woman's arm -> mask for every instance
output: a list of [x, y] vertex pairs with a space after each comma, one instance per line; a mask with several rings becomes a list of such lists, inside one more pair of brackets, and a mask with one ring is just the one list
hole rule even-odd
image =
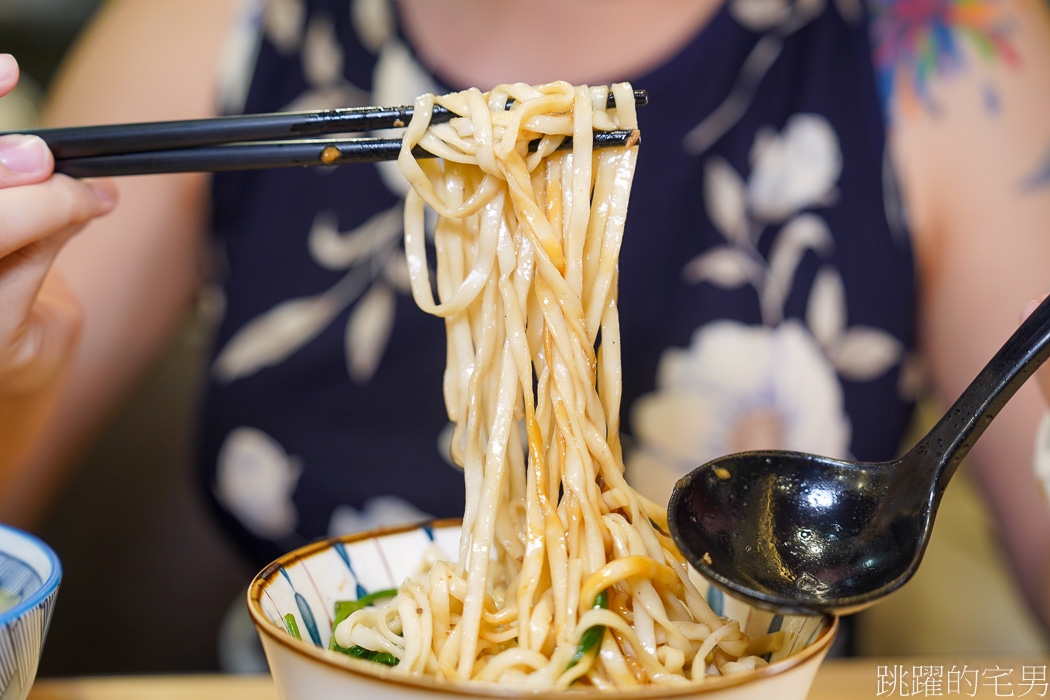
[[[6, 395], [0, 399], [0, 520], [29, 526], [36, 518], [79, 447], [89, 438], [177, 330], [191, 306], [198, 283], [206, 205], [206, 179], [203, 174], [114, 178], [120, 204], [107, 217], [94, 222], [65, 245], [41, 290], [38, 302], [55, 295], [82, 309], [78, 343], [50, 381], [32, 391]], [[217, 64], [237, 3], [231, 0], [124, 0], [108, 3], [68, 58], [45, 115], [49, 125], [111, 123], [205, 117], [215, 114]]]
[[[953, 401], [1015, 328], [1022, 309], [1050, 286], [1050, 7], [1042, 0], [981, 0], [977, 2], [916, 3], [911, 0], [893, 0], [875, 23], [876, 61], [893, 86], [888, 105], [891, 143], [915, 235], [920, 277], [920, 335], [938, 395], [946, 404]], [[973, 450], [970, 462], [995, 516], [1004, 550], [1032, 607], [1050, 624], [1050, 511], [1032, 471], [1035, 427], [1047, 406], [1034, 381], [1020, 391]]]

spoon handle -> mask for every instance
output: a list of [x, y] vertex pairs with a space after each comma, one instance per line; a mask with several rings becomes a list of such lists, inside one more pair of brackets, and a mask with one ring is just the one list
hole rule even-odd
[[935, 462], [936, 495], [938, 499], [961, 462], [994, 418], [1021, 386], [1050, 355], [1050, 296], [1039, 305], [1006, 342], [931, 430], [911, 451], [910, 456], [927, 463], [932, 452]]

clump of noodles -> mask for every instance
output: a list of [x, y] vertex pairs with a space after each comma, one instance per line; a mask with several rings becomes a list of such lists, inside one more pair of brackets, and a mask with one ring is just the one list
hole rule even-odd
[[[633, 92], [627, 83], [612, 86], [616, 108], [605, 108], [610, 88], [574, 87], [562, 82], [539, 86], [504, 85], [486, 94], [474, 89], [441, 97], [419, 97], [398, 164], [412, 187], [405, 210], [405, 244], [415, 300], [422, 309], [445, 319], [447, 332], [446, 405], [454, 427], [452, 456], [465, 472], [466, 502], [458, 561], [435, 563], [425, 574], [405, 582], [389, 604], [357, 611], [335, 630], [336, 642], [389, 653], [401, 660], [393, 672], [510, 683], [529, 689], [561, 689], [575, 682], [605, 688], [682, 682], [753, 667], [779, 638], [749, 639], [708, 607], [690, 577], [690, 570], [666, 534], [664, 511], [635, 492], [624, 480], [618, 421], [621, 386], [617, 302], [617, 265], [637, 147], [592, 150], [592, 130], [637, 129]], [[425, 246], [424, 204], [435, 211], [436, 301]], [[429, 124], [435, 103], [461, 116], [445, 124]], [[416, 160], [410, 152], [417, 143], [441, 158]], [[591, 627], [601, 635], [592, 652], [585, 641]], [[567, 136], [573, 137], [571, 150], [554, 150]], [[539, 139], [538, 149], [529, 153], [528, 142]], [[605, 590], [606, 605], [594, 605]]]

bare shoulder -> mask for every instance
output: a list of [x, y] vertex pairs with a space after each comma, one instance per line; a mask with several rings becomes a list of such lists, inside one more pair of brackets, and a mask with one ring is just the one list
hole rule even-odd
[[[211, 117], [217, 113], [218, 97], [217, 79], [219, 62], [241, 3], [236, 0], [114, 0], [105, 4], [71, 50], [53, 83], [43, 117], [47, 125], [83, 125]], [[94, 223], [88, 230], [93, 235], [77, 237], [68, 247], [78, 253], [59, 257], [59, 266], [67, 269], [77, 284], [78, 266], [87, 266], [119, 247], [127, 257], [137, 252], [154, 255], [135, 232], [150, 228], [154, 246], [164, 244], [166, 231], [189, 240], [188, 227], [199, 233], [207, 177], [200, 174], [115, 179], [121, 202], [112, 214]], [[78, 274], [90, 281], [91, 270]]]
[[[918, 331], [939, 399], [952, 401], [1015, 328], [1026, 302], [1050, 289], [1050, 83], [1050, 4], [1039, 0], [873, 0], [878, 7], [873, 26], [875, 60], [885, 91], [891, 151], [898, 171], [914, 237], [919, 273]], [[970, 460], [993, 512], [1001, 541], [1033, 609], [1042, 609], [1044, 622], [1050, 625], [1050, 610], [1045, 607], [1047, 553], [1050, 549], [1050, 518], [1031, 469], [1032, 435], [1045, 406], [1033, 385], [1021, 389], [972, 451]]]
[[[200, 173], [113, 178], [119, 194], [116, 208], [71, 239], [57, 258], [56, 267], [79, 298], [86, 320], [78, 362], [62, 404], [76, 422], [76, 405], [104, 405], [123, 390], [162, 350], [191, 310], [201, 280], [201, 248], [207, 233], [208, 177]], [[49, 125], [99, 124], [208, 117], [217, 113], [217, 68], [240, 5], [236, 0], [110, 0], [73, 48], [52, 88], [44, 119]]]
[[[1043, 0], [873, 0], [872, 30], [874, 58], [884, 92], [888, 114], [895, 125], [905, 126], [928, 119], [940, 120], [953, 118], [972, 110], [987, 114], [996, 114], [1017, 104], [1015, 91], [1035, 87], [1050, 68], [1050, 6]], [[1039, 90], [1033, 97], [1046, 98], [1046, 90]]]
[[[216, 115], [218, 66], [241, 4], [238, 0], [114, 0], [106, 4], [74, 46], [54, 82], [44, 118], [48, 125], [79, 125], [196, 118]], [[89, 305], [99, 284], [95, 268], [118, 253], [132, 264], [147, 266], [158, 259], [174, 263], [165, 268], [171, 294], [183, 301], [194, 292], [197, 260], [195, 249], [203, 232], [207, 177], [201, 174], [116, 178], [120, 201], [115, 211], [91, 225], [85, 233], [71, 241], [57, 262]]]
[[240, 4], [237, 0], [117, 0], [104, 4], [98, 15], [73, 48], [54, 84], [45, 118], [52, 124], [87, 123], [120, 120], [142, 120], [207, 116], [215, 112], [215, 84], [216, 66]]
[[[921, 297], [920, 317], [928, 350], [950, 356], [941, 365], [957, 363], [957, 381], [986, 357], [996, 337], [1006, 338], [1026, 302], [1050, 287], [1050, 276], [1045, 263], [1050, 255], [1050, 118], [1050, 6], [1043, 0], [876, 0], [877, 11], [873, 19], [874, 57], [885, 91], [889, 140], [907, 204], [918, 259]], [[986, 333], [987, 342], [972, 341], [962, 348], [953, 346], [952, 337], [978, 337], [964, 333], [965, 324]]]
[[940, 235], [973, 215], [960, 194], [979, 193], [970, 206], [1018, 208], [1033, 203], [1024, 198], [1050, 186], [1050, 22], [1050, 6], [1043, 0], [945, 0], [931, 3], [920, 0], [877, 0], [873, 28], [875, 62], [883, 88], [892, 146], [910, 199], [919, 235]]

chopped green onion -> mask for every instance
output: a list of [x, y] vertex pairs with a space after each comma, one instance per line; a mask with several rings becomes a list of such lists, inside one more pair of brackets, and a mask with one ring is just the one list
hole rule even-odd
[[359, 658], [390, 666], [396, 666], [400, 660], [396, 657], [388, 653], [375, 651], [356, 645], [348, 648], [334, 643], [333, 650], [346, 654], [352, 657]]
[[[604, 635], [606, 627], [603, 625], [596, 625], [585, 630], [580, 639], [576, 652], [570, 660], [566, 668], [572, 668], [587, 656], [596, 651]], [[606, 588], [596, 596], [594, 603], [592, 607], [607, 609], [609, 596]]]
[[284, 616], [285, 627], [290, 636], [298, 640], [302, 640], [294, 614], [289, 613]]
[[366, 595], [357, 600], [349, 601], [336, 601], [334, 607], [334, 617], [329, 645], [330, 650], [341, 652], [357, 658], [362, 658], [391, 666], [397, 665], [399, 659], [387, 653], [374, 651], [355, 645], [349, 648], [343, 647], [336, 643], [334, 633], [336, 626], [356, 611], [373, 604], [375, 601], [393, 597], [397, 594], [397, 589], [383, 589]]
[[336, 601], [334, 605], [334, 619], [332, 627], [333, 631], [337, 625], [356, 611], [367, 606], [371, 605], [378, 600], [394, 597], [397, 593], [397, 589], [384, 589], [366, 595], [357, 600], [349, 601]]

